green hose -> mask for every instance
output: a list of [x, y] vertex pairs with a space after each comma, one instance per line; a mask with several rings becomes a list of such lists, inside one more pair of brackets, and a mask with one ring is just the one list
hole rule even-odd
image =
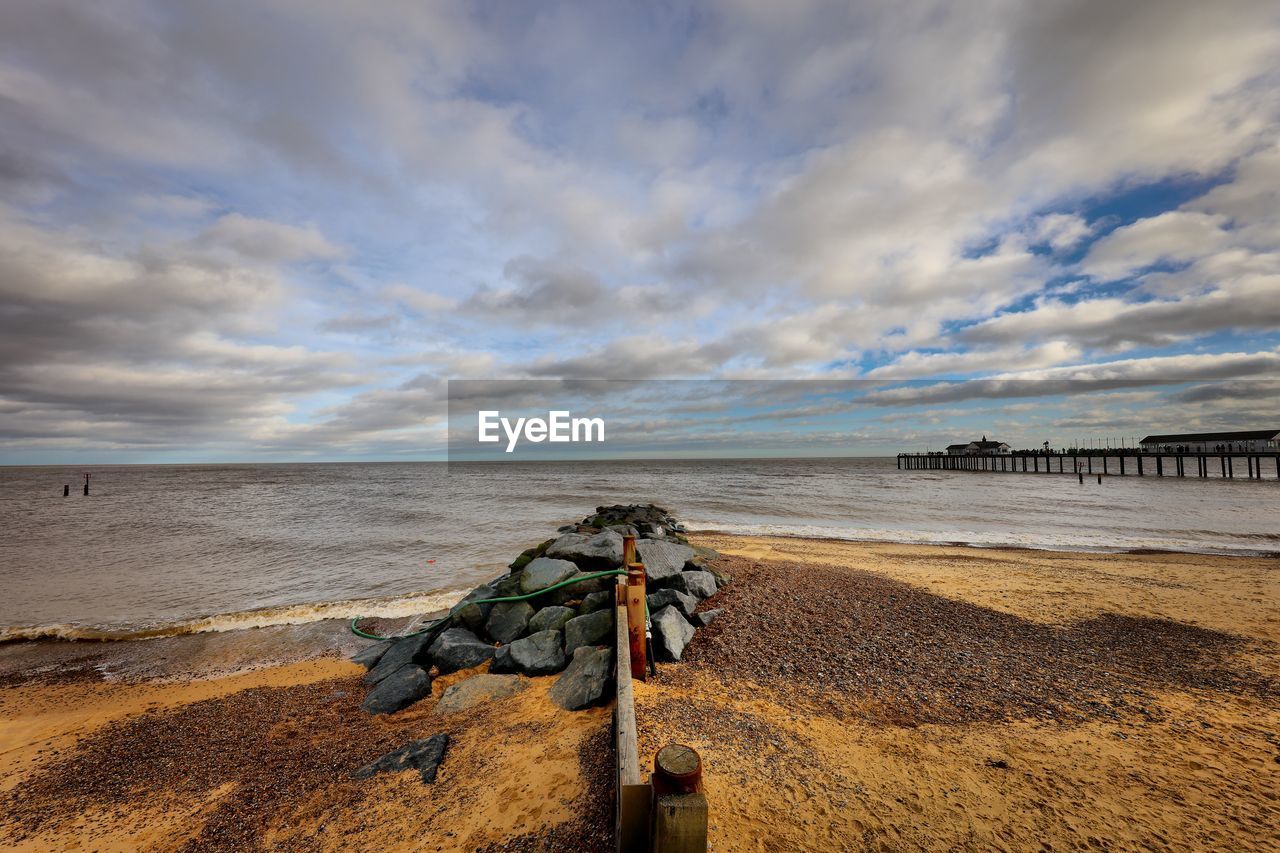
[[417, 636], [442, 629], [453, 617], [456, 611], [466, 604], [477, 604], [511, 602], [526, 600], [569, 585], [610, 576], [626, 575], [626, 569], [616, 569], [593, 573], [568, 579], [532, 593], [521, 595], [459, 602], [450, 609], [449, 613], [422, 629], [399, 637], [382, 637], [361, 630], [357, 625], [365, 617], [359, 616], [353, 618], [350, 624], [350, 630], [358, 636], [373, 640], [404, 639], [402, 638]]

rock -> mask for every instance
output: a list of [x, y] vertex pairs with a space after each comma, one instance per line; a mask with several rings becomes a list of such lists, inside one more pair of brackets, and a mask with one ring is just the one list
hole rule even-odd
[[478, 674], [448, 687], [435, 706], [435, 711], [440, 714], [455, 713], [475, 706], [483, 702], [510, 696], [524, 690], [528, 683], [516, 675]]
[[621, 566], [623, 555], [623, 540], [621, 535], [612, 530], [604, 530], [593, 536], [586, 536], [582, 534], [565, 534], [555, 540], [547, 549], [546, 557], [570, 560], [582, 568], [608, 569]]
[[439, 765], [442, 761], [449, 742], [449, 734], [441, 733], [426, 739], [414, 741], [356, 770], [351, 774], [358, 779], [366, 779], [380, 772], [397, 772], [409, 769], [419, 770], [423, 782], [428, 785], [435, 781]]
[[679, 661], [685, 647], [694, 635], [695, 630], [676, 607], [668, 606], [651, 617], [654, 649], [657, 659], [667, 661]]
[[556, 540], [549, 539], [536, 546], [525, 550], [509, 565], [510, 572], [516, 574], [526, 567], [528, 563], [542, 555], [550, 544]]
[[[616, 577], [607, 577], [588, 580], [580, 580], [548, 593], [544, 596], [540, 596], [537, 600], [546, 605], [562, 605], [570, 601], [579, 601], [591, 594], [616, 585]], [[580, 571], [566, 580], [572, 581], [576, 578], [584, 578], [594, 573]]]
[[578, 615], [584, 615], [601, 610], [607, 610], [613, 606], [615, 595], [611, 589], [607, 589], [591, 593], [584, 598], [581, 605], [578, 610]]
[[504, 644], [510, 643], [523, 635], [535, 610], [529, 603], [522, 601], [516, 602], [505, 602], [494, 605], [485, 625], [486, 631], [491, 638]]
[[603, 700], [608, 692], [613, 653], [611, 649], [583, 646], [576, 649], [569, 665], [549, 691], [550, 698], [561, 708], [571, 711], [588, 707]]
[[657, 582], [674, 576], [682, 571], [685, 564], [694, 554], [693, 549], [680, 544], [654, 539], [644, 539], [637, 542], [637, 559], [645, 565], [647, 581]]
[[393, 645], [393, 641], [389, 640], [383, 640], [366, 647], [352, 657], [352, 661], [363, 666], [368, 670], [373, 668], [378, 662], [386, 651]]
[[716, 608], [694, 614], [692, 621], [696, 627], [705, 627], [708, 625], [724, 611], [720, 608]]
[[718, 589], [714, 575], [705, 571], [684, 571], [663, 581], [665, 587], [687, 593], [700, 599], [707, 598], [715, 594]]
[[474, 603], [467, 603], [453, 612], [453, 623], [461, 626], [477, 634], [485, 631], [486, 611], [491, 610], [493, 605], [478, 605]]
[[614, 614], [608, 610], [601, 610], [574, 618], [567, 622], [564, 629], [566, 655], [573, 655], [576, 649], [582, 646], [604, 644], [612, 645], [612, 636], [614, 629]]
[[394, 640], [381, 656], [377, 663], [365, 675], [363, 680], [366, 685], [374, 685], [407, 664], [416, 663], [426, 668], [430, 668], [430, 657], [428, 647], [432, 638], [429, 633]]
[[494, 654], [494, 647], [482, 641], [469, 630], [459, 627], [451, 627], [442, 633], [430, 647], [429, 653], [442, 674], [476, 666], [492, 658]]
[[637, 525], [639, 535], [649, 538], [662, 538], [665, 534], [665, 528], [660, 524], [644, 522]]
[[719, 552], [708, 547], [695, 545], [692, 547], [696, 557], [704, 561], [716, 559], [720, 556]]
[[549, 675], [564, 669], [567, 660], [561, 646], [561, 632], [552, 630], [532, 634], [503, 647], [491, 666], [491, 672], [518, 672], [531, 676]]
[[568, 525], [563, 525], [557, 528], [557, 532], [563, 534], [563, 533], [574, 532], [577, 528], [577, 526], [572, 524], [566, 524]]
[[718, 587], [723, 587], [732, 582], [732, 576], [718, 569], [714, 564], [710, 564], [705, 567], [705, 570], [711, 573], [715, 579]]
[[528, 633], [535, 633], [547, 630], [561, 630], [565, 624], [576, 615], [576, 611], [571, 608], [557, 605], [545, 607], [534, 614], [528, 621]]
[[609, 524], [605, 529], [610, 530], [624, 537], [628, 535], [635, 537], [639, 537], [639, 532], [636, 527], [630, 524]]
[[361, 707], [370, 714], [391, 714], [412, 704], [430, 693], [431, 689], [431, 680], [427, 672], [420, 666], [410, 663], [402, 666], [392, 673], [381, 679], [367, 694]]
[[655, 613], [665, 607], [671, 605], [676, 606], [686, 618], [691, 618], [696, 610], [698, 598], [673, 588], [664, 588], [648, 595], [646, 599], [648, 609], [650, 613]]
[[539, 591], [569, 578], [578, 573], [578, 566], [567, 560], [540, 557], [530, 562], [521, 573], [519, 584], [521, 594], [527, 594]]

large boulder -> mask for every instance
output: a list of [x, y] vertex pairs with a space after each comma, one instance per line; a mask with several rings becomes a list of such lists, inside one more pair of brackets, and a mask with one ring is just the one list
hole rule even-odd
[[371, 645], [365, 648], [356, 654], [351, 658], [352, 661], [363, 666], [368, 670], [373, 668], [394, 643], [392, 640], [382, 640]]
[[649, 613], [655, 613], [667, 606], [676, 606], [686, 618], [692, 617], [698, 604], [698, 599], [691, 595], [673, 588], [664, 588], [648, 595], [646, 600]]
[[366, 779], [380, 772], [397, 772], [409, 769], [419, 770], [423, 783], [430, 784], [435, 781], [439, 765], [442, 761], [449, 742], [449, 734], [441, 733], [429, 738], [412, 742], [391, 752], [356, 770], [351, 774], [358, 779]]
[[525, 689], [528, 683], [517, 675], [476, 674], [447, 688], [435, 706], [435, 711], [439, 714], [455, 713], [471, 708], [483, 702], [513, 695]]
[[613, 651], [608, 648], [582, 646], [575, 650], [572, 661], [549, 691], [550, 698], [561, 708], [572, 711], [582, 709], [598, 703], [608, 695]]
[[666, 579], [663, 583], [668, 588], [680, 591], [700, 599], [707, 598], [715, 594], [718, 588], [715, 577], [708, 571], [685, 571]]
[[567, 622], [564, 629], [566, 655], [572, 655], [578, 647], [589, 645], [610, 644], [614, 629], [614, 613], [608, 610], [601, 610], [574, 618]]
[[590, 594], [610, 588], [616, 584], [616, 578], [612, 576], [588, 579], [593, 572], [586, 572], [580, 571], [566, 580], [574, 581], [559, 589], [547, 593], [543, 596], [539, 596], [538, 600], [550, 604], [562, 605], [572, 601], [580, 601]]
[[484, 642], [469, 630], [459, 627], [452, 627], [443, 632], [428, 649], [431, 657], [443, 674], [480, 665], [494, 656], [494, 647]]
[[591, 593], [584, 597], [578, 609], [578, 615], [584, 615], [601, 610], [612, 609], [616, 593], [611, 589], [606, 589]]
[[502, 643], [510, 643], [525, 634], [530, 619], [535, 613], [533, 606], [523, 600], [515, 602], [504, 602], [494, 605], [485, 625], [486, 631], [491, 638]]
[[576, 564], [567, 560], [541, 557], [531, 561], [521, 572], [519, 584], [521, 594], [527, 594], [537, 592], [567, 579], [578, 573], [578, 568]]
[[477, 634], [484, 632], [488, 614], [491, 612], [493, 605], [480, 605], [473, 602], [463, 604], [453, 611], [453, 624], [463, 627]]
[[405, 664], [378, 682], [365, 697], [362, 708], [370, 714], [392, 714], [412, 704], [431, 692], [431, 679], [423, 668], [415, 664]]
[[416, 636], [405, 637], [393, 641], [380, 657], [378, 661], [364, 676], [364, 683], [368, 685], [376, 684], [409, 663], [416, 663], [426, 668], [430, 668], [430, 657], [428, 647], [432, 639], [430, 634], [420, 634]]
[[578, 615], [573, 608], [556, 605], [552, 605], [544, 608], [536, 612], [528, 621], [527, 629], [530, 634], [548, 630], [561, 630], [568, 621]]
[[637, 559], [645, 565], [647, 581], [656, 583], [676, 575], [682, 572], [686, 562], [694, 556], [693, 548], [680, 544], [656, 539], [644, 539], [637, 542]]
[[607, 569], [621, 566], [623, 557], [623, 537], [614, 530], [606, 529], [592, 536], [573, 533], [565, 534], [556, 539], [546, 550], [546, 557], [570, 560], [584, 569]]
[[561, 632], [549, 630], [532, 634], [499, 649], [490, 668], [490, 672], [501, 673], [519, 672], [531, 676], [549, 675], [564, 669], [567, 659], [562, 648]]
[[685, 647], [692, 638], [696, 631], [675, 606], [668, 606], [652, 616], [653, 645], [657, 659], [667, 661], [679, 661]]

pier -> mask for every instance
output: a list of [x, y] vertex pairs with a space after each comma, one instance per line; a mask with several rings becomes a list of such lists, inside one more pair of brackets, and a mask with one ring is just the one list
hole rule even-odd
[[1280, 481], [1280, 452], [1237, 451], [1187, 452], [1156, 452], [1133, 449], [1083, 449], [1062, 451], [1019, 451], [997, 454], [953, 454], [938, 452], [897, 454], [898, 470], [929, 470], [1022, 473], [1175, 477], [1273, 479]]

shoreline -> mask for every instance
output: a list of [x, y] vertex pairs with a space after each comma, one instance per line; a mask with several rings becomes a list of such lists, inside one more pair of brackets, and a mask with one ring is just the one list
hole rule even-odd
[[[1022, 849], [1045, 840], [1068, 847], [1105, 839], [1117, 847], [1222, 845], [1262, 849], [1280, 811], [1271, 793], [1280, 770], [1280, 639], [1280, 576], [1269, 559], [1181, 554], [1102, 554], [701, 533], [690, 540], [720, 552], [716, 565], [736, 578], [699, 607], [724, 613], [695, 636], [681, 664], [660, 664], [657, 679], [635, 684], [642, 756], [671, 741], [687, 742], [702, 754], [715, 849], [830, 849], [847, 845], [971, 849]], [[41, 643], [0, 645], [0, 797], [25, 792], [14, 819], [0, 825], [0, 841], [19, 850], [67, 846], [236, 846], [237, 819], [268, 842], [287, 847], [313, 835], [329, 848], [357, 848], [375, 832], [387, 850], [415, 849], [426, 835], [443, 849], [541, 849], [548, 838], [585, 849], [608, 849], [609, 804], [608, 706], [565, 716], [546, 699], [551, 679], [528, 679], [522, 692], [446, 717], [433, 707], [445, 690], [486, 666], [437, 678], [430, 699], [392, 716], [371, 718], [358, 708], [363, 669], [340, 658], [367, 646], [339, 619], [324, 622], [126, 642], [42, 641], [53, 656], [26, 670], [12, 651]], [[433, 787], [404, 776], [362, 786], [348, 780], [347, 770], [391, 746], [440, 731], [457, 740]], [[244, 731], [207, 747], [209, 734], [232, 721]]]
[[[429, 613], [441, 613], [472, 589], [466, 585], [376, 598], [304, 602], [184, 618], [168, 623], [135, 627], [85, 626], [75, 623], [0, 627], [0, 650], [7, 645], [50, 641], [88, 643], [111, 643], [161, 639], [194, 634], [217, 633], [319, 623], [327, 620], [347, 621], [356, 614], [370, 619], [407, 619], [422, 612], [416, 608], [424, 604], [433, 606]], [[991, 544], [979, 542], [833, 536], [782, 532], [746, 533], [710, 527], [689, 530], [689, 535], [696, 538], [782, 539], [831, 544], [880, 545], [928, 549], [962, 548], [983, 551], [1040, 554], [1162, 556], [1191, 556], [1251, 560], [1280, 560], [1280, 550], [1250, 550], [1154, 548], [1148, 547], [1124, 548], [1020, 544]]]

